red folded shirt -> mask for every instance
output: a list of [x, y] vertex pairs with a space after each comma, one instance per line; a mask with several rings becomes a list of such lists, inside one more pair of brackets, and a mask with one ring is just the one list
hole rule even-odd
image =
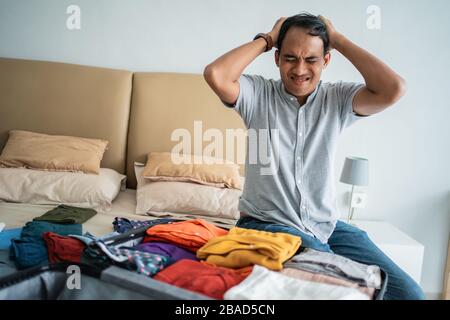
[[70, 237], [62, 236], [52, 232], [47, 232], [43, 234], [43, 238], [46, 243], [48, 252], [48, 258], [50, 263], [67, 262], [80, 263], [81, 258], [85, 245], [82, 241]]
[[216, 299], [223, 299], [224, 294], [227, 290], [243, 281], [251, 271], [249, 267], [238, 270], [234, 270], [229, 268], [220, 267], [209, 264], [186, 259], [183, 259], [164, 269], [155, 275], [153, 278], [160, 281], [164, 282], [192, 291], [197, 292]]

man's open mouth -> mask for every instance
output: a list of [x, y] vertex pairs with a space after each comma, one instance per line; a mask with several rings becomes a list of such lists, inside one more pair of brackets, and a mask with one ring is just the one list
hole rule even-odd
[[296, 84], [303, 84], [307, 82], [312, 78], [310, 77], [291, 77], [291, 80]]

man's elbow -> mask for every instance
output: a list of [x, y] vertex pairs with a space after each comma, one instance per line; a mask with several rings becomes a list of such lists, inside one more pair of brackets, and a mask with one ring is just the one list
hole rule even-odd
[[386, 100], [386, 104], [391, 105], [395, 104], [398, 101], [405, 95], [407, 90], [407, 86], [406, 82], [403, 78], [399, 77], [399, 79], [393, 84], [391, 88], [391, 92], [387, 95]]
[[406, 80], [405, 80], [402, 78], [400, 76], [395, 86], [393, 87], [395, 88], [394, 93], [394, 100], [397, 101], [405, 95], [407, 90], [407, 85]]
[[212, 75], [211, 67], [212, 66], [208, 65], [204, 68], [203, 72], [203, 76], [206, 81], [208, 81]]
[[217, 70], [210, 64], [205, 67], [203, 72], [203, 76], [205, 80], [211, 88], [216, 88], [218, 83], [217, 78]]

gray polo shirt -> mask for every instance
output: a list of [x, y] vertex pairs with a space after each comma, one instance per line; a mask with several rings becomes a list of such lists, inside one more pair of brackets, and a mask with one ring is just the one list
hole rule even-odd
[[248, 130], [246, 165], [246, 180], [242, 196], [239, 203], [239, 210], [248, 215], [261, 220], [291, 226], [319, 239], [322, 243], [326, 243], [333, 231], [339, 216], [335, 199], [334, 176], [334, 157], [339, 134], [356, 120], [362, 118], [354, 113], [352, 107], [353, 96], [364, 84], [348, 83], [320, 83], [301, 108], [296, 98], [287, 93], [281, 80], [267, 80], [260, 76], [242, 75], [240, 79], [240, 91], [238, 99], [234, 107], [243, 119]]

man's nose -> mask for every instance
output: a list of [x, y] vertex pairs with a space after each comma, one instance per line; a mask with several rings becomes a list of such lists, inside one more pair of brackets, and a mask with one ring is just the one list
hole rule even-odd
[[293, 70], [296, 76], [302, 76], [306, 74], [307, 72], [306, 64], [303, 60], [299, 60], [295, 66]]

